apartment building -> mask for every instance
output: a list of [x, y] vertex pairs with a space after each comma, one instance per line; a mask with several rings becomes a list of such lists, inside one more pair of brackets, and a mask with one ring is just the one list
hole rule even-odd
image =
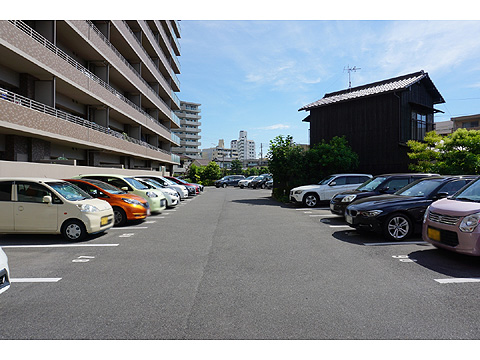
[[172, 148], [172, 153], [179, 155], [183, 161], [183, 167], [174, 166], [174, 172], [182, 172], [182, 169], [187, 169], [194, 160], [201, 159], [201, 150], [199, 149], [201, 136], [200, 135], [201, 130], [200, 128], [201, 110], [200, 108], [201, 104], [184, 101], [180, 101], [180, 105], [181, 109], [175, 112], [180, 120], [180, 129], [172, 130], [174, 134], [178, 136], [180, 140], [180, 147]]
[[219, 139], [218, 145], [216, 147], [203, 149], [201, 151], [202, 159], [210, 161], [215, 161], [219, 163], [227, 161], [232, 162], [230, 161], [234, 159], [238, 159], [238, 154], [236, 149], [229, 148], [225, 148], [225, 144], [224, 139]]
[[179, 163], [179, 156], [172, 150], [180, 145], [180, 138], [173, 132], [182, 125], [174, 111], [180, 110], [180, 102], [176, 93], [181, 90], [177, 76], [180, 72], [178, 57], [180, 53], [180, 27], [178, 22], [173, 20], [126, 21], [120, 20], [90, 21], [86, 20], [58, 21], [13, 21], [1, 20], [0, 25], [0, 160], [45, 163], [61, 163], [79, 166], [137, 169], [172, 172], [173, 166]]
[[238, 152], [238, 159], [242, 161], [253, 159], [256, 159], [255, 141], [247, 139], [247, 131], [240, 131], [238, 140], [231, 140], [231, 148]]
[[471, 115], [455, 117], [452, 117], [451, 120], [453, 123], [453, 131], [462, 128], [469, 130], [480, 130], [480, 114], [474, 114], [476, 115]]

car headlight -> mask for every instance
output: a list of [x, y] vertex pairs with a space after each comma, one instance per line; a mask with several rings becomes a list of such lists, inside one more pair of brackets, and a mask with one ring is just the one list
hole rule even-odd
[[122, 198], [123, 201], [129, 204], [140, 205], [142, 205], [140, 201], [133, 199], [126, 198]]
[[342, 202], [352, 202], [356, 199], [357, 195], [355, 195], [351, 194], [353, 195], [348, 195], [344, 197], [341, 201]]
[[359, 211], [359, 214], [365, 217], [374, 217], [379, 215], [384, 211], [380, 210], [371, 210], [367, 211]]
[[304, 191], [300, 190], [296, 190], [295, 192], [294, 190], [294, 194], [300, 194]]
[[92, 212], [97, 212], [100, 210], [97, 207], [89, 204], [77, 204], [77, 206], [80, 210], [82, 212], [89, 212], [94, 213]]
[[462, 221], [459, 226], [460, 231], [465, 232], [469, 232], [469, 233], [473, 232], [478, 225], [480, 221], [480, 213], [474, 213], [476, 214], [469, 215], [465, 217]]
[[145, 194], [150, 198], [154, 198], [159, 196], [155, 193], [150, 191], [149, 191]]

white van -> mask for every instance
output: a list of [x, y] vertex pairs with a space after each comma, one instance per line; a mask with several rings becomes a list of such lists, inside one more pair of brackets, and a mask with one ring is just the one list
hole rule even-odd
[[95, 199], [73, 184], [58, 179], [36, 178], [0, 178], [0, 233], [62, 234], [68, 241], [79, 241], [83, 239], [89, 234], [93, 234], [105, 231], [113, 226], [113, 210], [109, 203], [99, 199]]

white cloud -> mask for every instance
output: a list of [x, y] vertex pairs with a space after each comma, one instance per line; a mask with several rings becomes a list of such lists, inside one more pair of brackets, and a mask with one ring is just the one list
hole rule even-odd
[[285, 129], [289, 129], [290, 127], [290, 125], [280, 124], [276, 124], [274, 125], [263, 127], [259, 127], [254, 129], [263, 130], [274, 130]]

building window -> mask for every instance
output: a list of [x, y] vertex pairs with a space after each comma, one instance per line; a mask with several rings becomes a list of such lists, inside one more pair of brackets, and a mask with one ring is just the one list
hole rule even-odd
[[474, 128], [479, 126], [479, 121], [473, 121], [471, 122], [466, 122], [462, 123], [462, 128]]
[[411, 117], [411, 139], [413, 140], [422, 141], [424, 138], [426, 133], [433, 130], [433, 114], [428, 114], [413, 110]]

